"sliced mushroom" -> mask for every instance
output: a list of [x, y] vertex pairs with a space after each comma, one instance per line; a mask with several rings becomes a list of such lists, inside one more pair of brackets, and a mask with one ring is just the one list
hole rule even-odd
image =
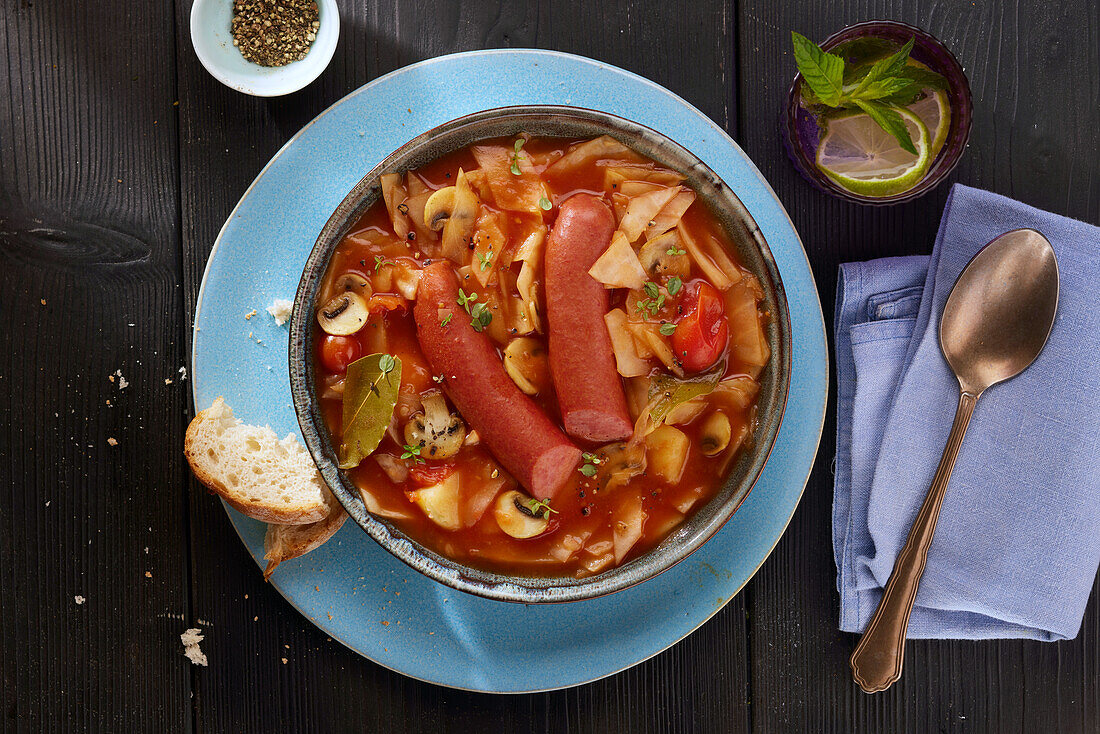
[[730, 442], [731, 436], [731, 426], [729, 418], [722, 411], [715, 411], [708, 416], [702, 424], [699, 436], [700, 448], [703, 454], [709, 457], [716, 456], [726, 449]]
[[317, 315], [317, 320], [322, 329], [329, 335], [350, 335], [359, 331], [367, 322], [369, 314], [367, 303], [363, 297], [354, 291], [345, 291], [332, 298], [319, 309]]
[[458, 453], [464, 442], [466, 434], [464, 423], [458, 414], [450, 412], [441, 392], [437, 390], [429, 390], [421, 395], [423, 410], [411, 416], [404, 429], [405, 443], [411, 446], [418, 446], [422, 448], [421, 454], [423, 458], [437, 460], [451, 457]]
[[511, 340], [504, 351], [503, 363], [506, 372], [520, 389], [528, 395], [535, 395], [548, 385], [549, 371], [547, 354], [542, 342], [536, 338], [522, 337]]
[[346, 292], [353, 291], [365, 298], [369, 298], [373, 292], [369, 281], [361, 275], [357, 273], [349, 272], [338, 277], [334, 283], [334, 289], [337, 294]]
[[499, 526], [506, 534], [518, 539], [532, 538], [545, 532], [549, 525], [549, 510], [533, 499], [515, 490], [511, 490], [500, 495], [494, 506], [494, 516]]
[[650, 240], [639, 249], [638, 257], [644, 270], [653, 278], [664, 276], [676, 276], [685, 281], [689, 276], [691, 263], [685, 249], [682, 245], [677, 232], [673, 231], [661, 235]]
[[449, 186], [433, 192], [424, 204], [424, 224], [433, 230], [438, 231], [443, 229], [447, 219], [451, 216], [454, 209], [456, 186]]
[[647, 459], [644, 445], [640, 443], [617, 442], [606, 445], [595, 452], [597, 471], [596, 477], [600, 491], [607, 491], [628, 483], [632, 478], [645, 472], [647, 467]]

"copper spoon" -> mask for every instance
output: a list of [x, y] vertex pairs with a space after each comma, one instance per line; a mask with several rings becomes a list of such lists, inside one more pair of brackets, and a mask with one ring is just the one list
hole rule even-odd
[[960, 396], [954, 421], [936, 474], [893, 569], [882, 598], [850, 660], [854, 680], [867, 693], [883, 691], [900, 678], [909, 619], [950, 476], [977, 400], [988, 387], [1012, 378], [1028, 367], [1042, 351], [1053, 325], [1058, 302], [1059, 276], [1055, 254], [1047, 238], [1033, 229], [1017, 229], [997, 237], [978, 252], [959, 276], [945, 304], [939, 331], [941, 350], [960, 383]]

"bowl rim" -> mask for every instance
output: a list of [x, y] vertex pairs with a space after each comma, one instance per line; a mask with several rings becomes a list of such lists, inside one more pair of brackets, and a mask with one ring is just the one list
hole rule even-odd
[[885, 28], [898, 34], [909, 34], [922, 43], [944, 54], [945, 64], [958, 79], [958, 84], [953, 84], [953, 89], [959, 99], [960, 106], [951, 108], [955, 119], [950, 124], [959, 126], [954, 136], [949, 134], [940, 154], [953, 150], [951, 157], [938, 157], [933, 160], [929, 172], [911, 189], [887, 197], [873, 197], [855, 193], [843, 188], [829, 177], [821, 173], [799, 144], [796, 117], [801, 95], [802, 74], [797, 71], [791, 82], [784, 100], [780, 136], [789, 157], [803, 178], [820, 190], [839, 199], [866, 206], [889, 206], [914, 200], [930, 192], [952, 174], [961, 161], [966, 150], [973, 125], [973, 99], [968, 78], [962, 65], [954, 54], [942, 41], [923, 29], [901, 21], [885, 19], [863, 21], [846, 26], [829, 35], [818, 46], [827, 51], [842, 43], [862, 37], [882, 36], [882, 31], [863, 33], [870, 28]]
[[[524, 604], [572, 602], [621, 591], [656, 576], [683, 561], [713, 537], [737, 511], [759, 479], [775, 445], [789, 398], [793, 349], [789, 307], [777, 264], [759, 227], [741, 199], [703, 161], [677, 142], [653, 129], [611, 113], [568, 105], [514, 105], [481, 110], [444, 122], [411, 139], [384, 158], [356, 183], [324, 224], [303, 267], [291, 317], [288, 362], [293, 404], [306, 446], [316, 462], [322, 478], [356, 523], [386, 550], [417, 571], [446, 586], [481, 597]], [[515, 576], [474, 568], [433, 551], [367, 510], [355, 486], [337, 466], [314, 392], [312, 345], [313, 304], [333, 252], [349, 228], [376, 199], [380, 175], [391, 170], [409, 170], [401, 164], [425, 148], [431, 148], [436, 138], [491, 120], [532, 117], [541, 118], [552, 116], [605, 126], [610, 133], [633, 134], [674, 150], [726, 197], [731, 216], [744, 225], [765, 271], [756, 273], [770, 290], [777, 313], [772, 314], [780, 349], [774, 350], [766, 370], [776, 369], [772, 415], [763, 422], [752, 464], [738, 482], [738, 494], [725, 500], [725, 505], [686, 541], [665, 547], [671, 536], [639, 556], [596, 575], [580, 579], [568, 577]], [[500, 134], [472, 135], [459, 148]], [[725, 484], [734, 476], [747, 451], [726, 475]], [[444, 149], [427, 157], [430, 161], [450, 151]], [[687, 517], [693, 518], [706, 504]]]
[[268, 79], [280, 79], [284, 82], [269, 89], [256, 89], [250, 77], [226, 73], [195, 39], [200, 36], [208, 36], [212, 31], [201, 22], [201, 14], [207, 5], [217, 2], [232, 4], [235, 0], [194, 0], [189, 17], [189, 33], [195, 55], [208, 73], [226, 87], [251, 96], [269, 98], [284, 96], [303, 89], [317, 79], [329, 66], [339, 43], [341, 25], [339, 8], [335, 0], [316, 0], [322, 19], [322, 28], [327, 23], [333, 27], [331, 44], [323, 45], [316, 44], [321, 38], [320, 32], [304, 59], [279, 67], [264, 67], [244, 58], [246, 63], [259, 69], [267, 69]]

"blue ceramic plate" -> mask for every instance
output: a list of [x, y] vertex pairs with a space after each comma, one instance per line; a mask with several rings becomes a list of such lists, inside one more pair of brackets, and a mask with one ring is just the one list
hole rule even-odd
[[[640, 76], [582, 57], [537, 50], [501, 50], [456, 54], [415, 64], [374, 80], [329, 108], [290, 140], [253, 182], [223, 228], [208, 263], [197, 306], [192, 363], [194, 402], [203, 409], [221, 394], [244, 422], [270, 424], [279, 434], [299, 433], [289, 390], [286, 326], [278, 327], [264, 310], [275, 298], [293, 298], [304, 263], [322, 226], [343, 197], [369, 169], [407, 140], [439, 124], [481, 109], [517, 104], [567, 104], [607, 111], [659, 130], [699, 156], [736, 192], [759, 224], [777, 262], [788, 297], [793, 335], [792, 377], [785, 417], [771, 457], [753, 491], [729, 523], [689, 559], [650, 581], [606, 597], [567, 604], [525, 606], [462, 594], [421, 576], [380, 547], [352, 522], [314, 553], [282, 565], [271, 581], [287, 600], [327, 634], [379, 664], [412, 677], [446, 686], [488, 692], [530, 692], [578, 685], [628, 668], [671, 646], [705, 622], [744, 586], [774, 547], [789, 522], [803, 490], [818, 447], [825, 411], [828, 365], [822, 310], [805, 252], [782, 205], [752, 162], [724, 131], [685, 101]], [[233, 523], [258, 564], [263, 554], [264, 526], [226, 508]]]

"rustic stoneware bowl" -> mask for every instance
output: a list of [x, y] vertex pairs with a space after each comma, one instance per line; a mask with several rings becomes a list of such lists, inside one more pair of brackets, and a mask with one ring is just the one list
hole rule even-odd
[[[791, 330], [786, 298], [773, 256], [753, 218], [729, 186], [689, 151], [652, 129], [606, 113], [564, 106], [518, 106], [487, 110], [453, 120], [414, 138], [382, 161], [349, 192], [323, 228], [306, 263], [296, 295], [290, 331], [289, 364], [293, 400], [303, 437], [324, 479], [351, 517], [375, 540], [414, 569], [447, 586], [492, 599], [528, 603], [577, 601], [618, 591], [656, 576], [686, 558], [717, 532], [743, 502], [762, 471], [775, 442], [787, 400], [791, 367]], [[607, 134], [659, 163], [683, 173], [698, 196], [723, 224], [742, 262], [760, 279], [766, 293], [764, 305], [772, 317], [766, 330], [772, 357], [761, 376], [762, 386], [758, 399], [759, 421], [752, 448], [742, 453], [717, 495], [701, 507], [656, 547], [623, 565], [588, 578], [509, 576], [473, 568], [445, 557], [417, 543], [389, 521], [369, 514], [347, 473], [338, 468], [335, 449], [321, 415], [314, 380], [314, 316], [320, 287], [334, 249], [358, 218], [380, 197], [380, 175], [413, 169], [480, 140], [523, 133], [546, 137], [589, 138]]]

